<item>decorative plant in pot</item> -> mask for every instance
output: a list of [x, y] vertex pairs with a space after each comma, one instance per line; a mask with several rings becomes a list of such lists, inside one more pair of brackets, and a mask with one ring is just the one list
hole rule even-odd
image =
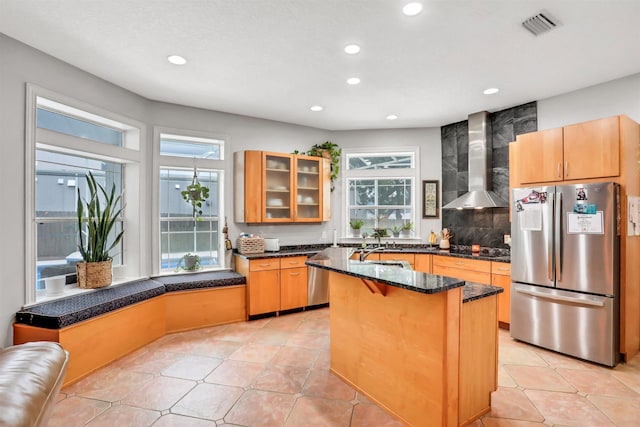
[[201, 258], [196, 254], [186, 253], [180, 260], [176, 268], [176, 271], [180, 270], [181, 268], [186, 271], [195, 271], [200, 269]]
[[360, 219], [354, 219], [350, 221], [350, 227], [352, 228], [352, 232], [354, 237], [359, 237], [361, 233], [361, 228], [362, 228], [364, 224], [364, 220]]
[[[78, 188], [77, 212], [79, 243], [78, 247], [84, 262], [76, 264], [78, 287], [83, 288], [96, 288], [108, 286], [112, 281], [112, 259], [109, 252], [119, 244], [124, 234], [124, 229], [115, 235], [111, 244], [107, 243], [118, 219], [124, 208], [121, 204], [121, 195], [115, 195], [115, 183], [109, 192], [100, 184], [96, 180], [90, 171], [86, 177], [90, 196], [87, 201], [82, 198]], [[86, 223], [86, 232], [82, 229]]]
[[335, 188], [334, 182], [338, 176], [340, 168], [340, 157], [343, 150], [338, 145], [329, 141], [325, 141], [324, 143], [313, 145], [310, 150], [307, 151], [306, 155], [320, 157], [328, 158], [330, 161], [331, 174], [330, 172], [331, 190], [333, 192]]
[[209, 196], [209, 188], [199, 182], [197, 175], [197, 171], [194, 167], [194, 175], [191, 184], [187, 186], [185, 190], [181, 191], [181, 195], [186, 202], [192, 205], [193, 211], [193, 215], [196, 220], [201, 220], [201, 216], [203, 213], [202, 206], [203, 204]]
[[410, 237], [411, 232], [413, 229], [413, 223], [409, 221], [407, 221], [402, 225], [401, 229], [401, 233], [402, 237]]

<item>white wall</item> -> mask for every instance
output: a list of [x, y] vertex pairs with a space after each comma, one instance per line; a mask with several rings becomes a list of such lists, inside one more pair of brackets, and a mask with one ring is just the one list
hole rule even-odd
[[550, 129], [601, 118], [623, 114], [640, 123], [640, 73], [561, 95], [537, 101], [538, 117], [538, 130]]

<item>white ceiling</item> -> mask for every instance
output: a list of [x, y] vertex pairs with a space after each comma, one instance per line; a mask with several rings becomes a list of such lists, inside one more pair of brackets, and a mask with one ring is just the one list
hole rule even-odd
[[[409, 0], [66, 0], [0, 0], [0, 31], [53, 56], [150, 99], [316, 127], [331, 130], [422, 127], [438, 126], [465, 119], [469, 113], [484, 110], [493, 111], [540, 99], [640, 72], [638, 45], [640, 41], [640, 0], [422, 0], [424, 11], [416, 17], [405, 17], [400, 10]], [[521, 27], [521, 21], [545, 9], [561, 22], [561, 26], [536, 38]], [[189, 59], [187, 64], [179, 67], [168, 63], [166, 57], [176, 53]], [[353, 57], [343, 52], [345, 44], [359, 43], [363, 50]], [[355, 75], [363, 80], [359, 86], [347, 86], [346, 79]], [[497, 95], [482, 95], [484, 88], [500, 87]], [[325, 110], [313, 113], [308, 107], [319, 103]], [[391, 122], [384, 117], [396, 113], [400, 119]]]

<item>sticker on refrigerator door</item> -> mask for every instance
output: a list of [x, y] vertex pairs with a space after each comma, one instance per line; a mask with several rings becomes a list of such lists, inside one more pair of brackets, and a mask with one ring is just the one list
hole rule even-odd
[[640, 197], [636, 196], [628, 196], [628, 205], [627, 234], [629, 236], [636, 236], [640, 235]]
[[597, 206], [596, 204], [592, 204], [576, 203], [573, 208], [573, 212], [575, 213], [584, 214], [596, 214], [597, 210]]
[[584, 201], [588, 200], [588, 192], [586, 188], [582, 187], [577, 187], [576, 190], [576, 200], [579, 201]]
[[603, 211], [598, 211], [594, 214], [580, 214], [569, 212], [567, 212], [567, 234], [604, 234]]

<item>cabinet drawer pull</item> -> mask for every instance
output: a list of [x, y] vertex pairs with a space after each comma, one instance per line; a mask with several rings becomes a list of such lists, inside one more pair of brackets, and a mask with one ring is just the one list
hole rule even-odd
[[272, 265], [271, 263], [263, 263], [258, 265], [261, 267], [268, 267]]
[[506, 268], [498, 268], [499, 271], [507, 271], [510, 269]]
[[466, 264], [463, 262], [456, 262], [455, 265], [462, 266]]
[[301, 274], [298, 272], [294, 273], [289, 273], [290, 276], [297, 276]]
[[297, 261], [289, 261], [289, 264], [294, 265], [296, 265], [300, 263]]

